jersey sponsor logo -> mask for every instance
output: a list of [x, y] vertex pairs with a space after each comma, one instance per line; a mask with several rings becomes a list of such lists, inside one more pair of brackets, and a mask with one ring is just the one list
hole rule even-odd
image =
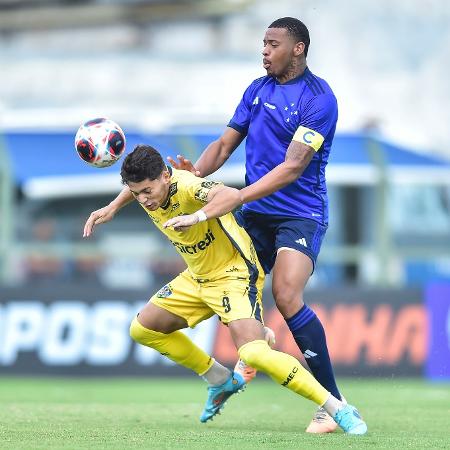
[[175, 183], [171, 183], [169, 190], [169, 196], [172, 196], [176, 194], [177, 192], [177, 182], [173, 182]]
[[215, 239], [213, 234], [209, 228], [205, 235], [204, 239], [193, 245], [186, 245], [180, 242], [170, 241], [180, 253], [195, 254], [199, 251], [205, 250]]
[[309, 247], [307, 245], [306, 239], [304, 238], [300, 238], [296, 240], [295, 241], [295, 242], [305, 247]]
[[252, 104], [254, 105], [258, 105], [259, 103], [259, 97], [257, 97], [259, 96], [255, 97], [255, 99], [254, 99]]
[[282, 384], [282, 386], [287, 386], [290, 382], [295, 376], [299, 369], [297, 366], [294, 366], [294, 367], [287, 377], [285, 381]]
[[195, 199], [203, 203], [206, 203], [208, 194], [209, 193], [209, 189], [200, 188], [200, 189], [196, 191], [194, 195]]
[[276, 108], [276, 106], [267, 102], [265, 102], [264, 105], [265, 106], [270, 109], [275, 110]]
[[169, 284], [164, 286], [157, 292], [156, 297], [161, 298], [165, 298], [169, 297], [172, 293], [173, 292], [172, 289]]
[[180, 203], [178, 202], [177, 202], [173, 204], [172, 207], [172, 211], [173, 211], [179, 208], [180, 207]]
[[212, 181], [205, 181], [201, 183], [200, 188], [196, 191], [194, 195], [195, 199], [204, 203], [208, 202], [207, 201], [207, 197], [211, 188], [212, 188], [220, 184], [220, 183]]
[[201, 186], [204, 188], [211, 189], [211, 188], [220, 184], [219, 182], [211, 181], [205, 181], [201, 183]]

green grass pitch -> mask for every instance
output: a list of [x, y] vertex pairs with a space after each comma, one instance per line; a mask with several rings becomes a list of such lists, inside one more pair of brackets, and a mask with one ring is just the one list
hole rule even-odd
[[150, 379], [70, 379], [0, 378], [0, 449], [7, 449], [219, 449], [223, 448], [236, 449], [335, 449], [339, 448], [368, 449], [450, 449], [450, 384], [429, 384], [421, 380], [398, 379], [340, 379], [340, 386], [347, 398], [359, 408], [368, 423], [369, 433], [365, 436], [346, 436], [340, 432], [322, 436], [305, 434], [304, 430], [315, 409], [313, 404], [261, 376], [241, 394], [230, 399], [223, 413], [212, 422], [201, 424], [199, 418], [206, 395], [205, 383], [200, 379], [188, 378]]

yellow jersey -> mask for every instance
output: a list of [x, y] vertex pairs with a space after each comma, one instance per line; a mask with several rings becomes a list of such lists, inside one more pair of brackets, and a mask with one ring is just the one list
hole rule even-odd
[[198, 177], [187, 171], [170, 168], [171, 176], [171, 182], [169, 190], [169, 196], [165, 204], [160, 207], [155, 211], [151, 211], [142, 206], [158, 229], [166, 235], [177, 251], [183, 258], [193, 278], [204, 279], [213, 279], [223, 274], [223, 268], [227, 267], [238, 255], [242, 257], [251, 273], [258, 272], [262, 273], [251, 238], [243, 228], [237, 223], [233, 214], [229, 213], [219, 218], [207, 220], [192, 226], [186, 231], [176, 231], [172, 228], [163, 228], [163, 224], [171, 218], [181, 215], [191, 214], [202, 208], [206, 203], [208, 194], [212, 187], [222, 184]]

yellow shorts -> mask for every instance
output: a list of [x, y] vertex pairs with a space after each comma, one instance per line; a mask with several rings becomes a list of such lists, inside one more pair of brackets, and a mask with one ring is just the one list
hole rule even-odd
[[194, 279], [187, 269], [157, 292], [149, 301], [154, 304], [178, 316], [183, 317], [191, 328], [200, 322], [209, 318], [215, 314], [219, 316], [221, 321], [226, 324], [234, 320], [249, 318], [255, 318], [263, 323], [262, 291], [264, 282], [264, 272], [258, 265], [258, 274], [250, 274], [248, 268], [241, 263], [241, 265], [233, 264], [228, 269], [224, 269], [225, 276], [212, 280]]

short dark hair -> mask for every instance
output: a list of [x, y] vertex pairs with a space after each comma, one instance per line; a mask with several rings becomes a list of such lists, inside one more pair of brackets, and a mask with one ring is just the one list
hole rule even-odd
[[149, 145], [138, 144], [130, 154], [128, 154], [122, 164], [121, 170], [122, 184], [128, 184], [129, 182], [138, 183], [147, 179], [152, 181], [158, 178], [166, 168], [165, 164], [162, 157], [158, 151]]
[[295, 18], [289, 17], [284, 17], [276, 20], [269, 25], [269, 28], [285, 28], [292, 37], [298, 42], [303, 42], [305, 46], [304, 50], [305, 58], [307, 55], [310, 43], [310, 39], [309, 32], [305, 24], [299, 20]]

